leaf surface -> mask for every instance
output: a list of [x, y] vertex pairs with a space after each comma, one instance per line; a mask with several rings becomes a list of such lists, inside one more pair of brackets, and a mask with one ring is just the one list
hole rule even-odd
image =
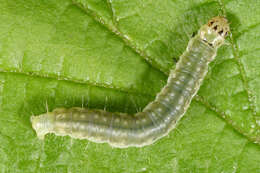
[[[136, 0], [127, 1], [113, 0], [77, 0], [15, 1], [0, 0], [0, 142], [0, 171], [5, 172], [167, 172], [259, 172], [260, 150], [259, 146], [260, 140], [260, 41], [260, 2], [252, 0], [211, 1], [201, 0], [176, 1]], [[220, 48], [215, 61], [211, 63], [209, 72], [197, 96], [175, 130], [166, 137], [152, 145], [140, 148], [117, 149], [105, 144], [98, 144], [87, 141], [55, 136], [50, 133], [43, 142], [37, 139], [29, 120], [31, 115], [37, 115], [58, 107], [80, 106], [132, 113], [139, 111], [150, 102], [165, 84], [169, 70], [174, 67], [192, 35], [197, 30], [212, 17], [224, 14], [231, 23], [231, 35], [227, 40], [227, 44]]]

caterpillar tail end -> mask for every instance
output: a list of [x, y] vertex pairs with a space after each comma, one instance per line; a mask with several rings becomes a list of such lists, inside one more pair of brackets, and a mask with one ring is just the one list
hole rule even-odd
[[43, 140], [44, 140], [44, 138], [46, 134], [51, 132], [53, 128], [53, 117], [51, 113], [45, 113], [47, 114], [43, 114], [38, 116], [31, 116], [30, 120], [32, 124], [32, 127], [36, 132], [38, 139]]

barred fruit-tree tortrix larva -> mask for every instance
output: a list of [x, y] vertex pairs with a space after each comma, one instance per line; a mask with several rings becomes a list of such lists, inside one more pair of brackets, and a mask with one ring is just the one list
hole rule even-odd
[[62, 108], [58, 108], [51, 112], [36, 116], [31, 117], [32, 126], [40, 139], [44, 138], [45, 134], [49, 133], [53, 133], [61, 136], [68, 135], [74, 138], [85, 139], [100, 143], [106, 142], [113, 146], [122, 148], [132, 146], [139, 147], [151, 144], [166, 135], [175, 127], [177, 122], [186, 111], [193, 97], [197, 92], [208, 70], [208, 64], [215, 58], [217, 50], [224, 42], [226, 36], [229, 31], [229, 27], [227, 19], [223, 17], [218, 16], [211, 19], [207, 24], [202, 26], [195, 37], [190, 40], [188, 46], [178, 62], [175, 69], [171, 70], [167, 83], [164, 87], [157, 95], [155, 99], [144, 108], [144, 110], [133, 115], [129, 115], [125, 113], [111, 112], [107, 112], [103, 110], [82, 108], [76, 107], [68, 109]]

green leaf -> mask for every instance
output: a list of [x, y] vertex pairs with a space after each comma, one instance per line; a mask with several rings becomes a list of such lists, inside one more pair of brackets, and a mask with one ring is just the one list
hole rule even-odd
[[[29, 0], [0, 0], [0, 140], [0, 172], [119, 172], [166, 172], [260, 172], [260, 166], [260, 57], [260, 1], [250, 0], [222, 0], [218, 1], [194, 0], [179, 1], [135, 0], [128, 1], [112, 0], [45, 0], [41, 1]], [[30, 124], [30, 116], [40, 114], [58, 107], [80, 106], [132, 113], [139, 111], [154, 98], [166, 82], [168, 73], [185, 49], [192, 34], [212, 17], [219, 15], [226, 15], [231, 24], [231, 33], [226, 45], [220, 48], [215, 61], [211, 63], [208, 75], [195, 99], [175, 130], [166, 137], [147, 147], [122, 149], [112, 148], [107, 144], [98, 144], [83, 140], [79, 140], [49, 134], [44, 141], [38, 139]]]

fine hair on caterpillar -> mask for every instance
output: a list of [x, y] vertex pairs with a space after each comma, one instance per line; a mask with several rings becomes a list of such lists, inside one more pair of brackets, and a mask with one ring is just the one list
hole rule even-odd
[[151, 144], [165, 136], [175, 127], [177, 123], [184, 114], [189, 106], [192, 99], [197, 92], [208, 70], [208, 65], [216, 56], [217, 50], [224, 42], [229, 30], [229, 25], [227, 19], [221, 16], [218, 16], [211, 19], [207, 24], [203, 25], [195, 36], [190, 40], [186, 49], [176, 64], [176, 68], [171, 70], [168, 78], [167, 83], [157, 95], [154, 101], [150, 102], [142, 111], [132, 115], [116, 112], [109, 112], [104, 110], [75, 107], [67, 109], [63, 108], [59, 108], [41, 115], [31, 117], [32, 127], [36, 132], [39, 139], [43, 139], [47, 133], [53, 133], [60, 136], [70, 135], [72, 138], [83, 139], [87, 139], [94, 142], [101, 143], [106, 142], [112, 146], [122, 148], [134, 146], [139, 147]]

